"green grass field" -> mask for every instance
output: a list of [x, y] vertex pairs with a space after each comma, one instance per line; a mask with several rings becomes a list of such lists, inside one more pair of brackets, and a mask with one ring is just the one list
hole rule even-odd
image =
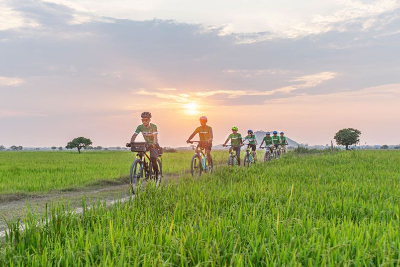
[[[54, 152], [0, 152], [0, 194], [29, 193], [47, 192], [54, 190], [62, 190], [80, 187], [98, 182], [101, 180], [114, 180], [129, 176], [130, 166], [135, 158], [135, 154], [127, 151], [111, 151], [89, 152], [85, 151], [80, 154], [76, 152]], [[178, 153], [167, 153], [163, 155], [163, 169], [164, 173], [180, 173], [190, 170], [190, 161], [194, 151], [181, 151]], [[213, 152], [214, 160], [217, 164], [226, 161], [228, 156], [227, 152], [219, 151]]]
[[198, 180], [184, 177], [159, 189], [149, 186], [132, 201], [107, 208], [100, 204], [80, 215], [74, 215], [64, 206], [52, 207], [47, 215], [39, 220], [31, 214], [26, 219], [26, 231], [19, 231], [16, 224], [0, 254], [0, 263], [9, 266], [124, 266], [288, 266], [400, 266], [400, 153], [392, 151], [355, 151], [334, 154], [298, 156], [290, 155], [271, 163], [254, 166], [248, 169], [236, 167], [219, 169], [212, 175], [207, 175]]

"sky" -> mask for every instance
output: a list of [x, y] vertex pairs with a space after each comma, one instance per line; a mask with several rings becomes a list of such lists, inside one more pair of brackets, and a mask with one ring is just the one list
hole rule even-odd
[[400, 107], [400, 1], [392, 0], [324, 0], [284, 0], [280, 1], [242, 0], [198, 1], [176, 0], [116, 1], [96, 0], [0, 0], [0, 145], [45, 146], [64, 146], [75, 137], [83, 136], [91, 139], [96, 146], [124, 146], [140, 122], [140, 114], [145, 110], [153, 113], [153, 121], [158, 127], [161, 146], [185, 146], [185, 140], [199, 124], [198, 118], [205, 114], [214, 130], [214, 145], [224, 142], [232, 126], [237, 126], [243, 135], [248, 130], [284, 131], [289, 138], [308, 145], [328, 144], [339, 129], [351, 127], [361, 130], [361, 144], [400, 144]]

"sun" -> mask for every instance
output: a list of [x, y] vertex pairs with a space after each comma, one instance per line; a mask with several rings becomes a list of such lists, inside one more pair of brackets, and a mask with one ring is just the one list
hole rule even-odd
[[199, 113], [198, 109], [199, 107], [197, 103], [195, 102], [192, 102], [184, 104], [185, 113], [192, 115], [195, 115]]

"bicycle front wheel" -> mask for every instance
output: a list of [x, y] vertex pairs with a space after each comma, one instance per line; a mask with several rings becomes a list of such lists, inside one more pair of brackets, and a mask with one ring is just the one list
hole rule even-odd
[[249, 155], [246, 155], [244, 158], [244, 165], [245, 167], [249, 167], [250, 165], [250, 160]]
[[131, 166], [130, 175], [130, 181], [132, 192], [134, 193], [136, 189], [137, 183], [138, 185], [139, 180], [143, 178], [143, 169], [142, 162], [140, 159], [136, 159], [132, 164]]
[[192, 176], [200, 177], [202, 172], [202, 169], [201, 160], [198, 154], [196, 154], [192, 157], [191, 164], [191, 172]]

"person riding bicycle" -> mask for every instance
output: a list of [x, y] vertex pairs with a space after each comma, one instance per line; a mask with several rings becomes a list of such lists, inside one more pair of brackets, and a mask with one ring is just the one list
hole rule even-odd
[[258, 143], [257, 142], [256, 137], [253, 132], [252, 130], [248, 130], [248, 134], [244, 139], [244, 140], [248, 140], [248, 145], [252, 150], [253, 158], [256, 159], [256, 147]]
[[260, 149], [265, 141], [265, 147], [267, 150], [268, 148], [271, 154], [273, 151], [273, 140], [271, 136], [270, 132], [267, 132], [265, 137], [264, 137], [260, 146]]
[[280, 134], [281, 146], [284, 153], [286, 153], [286, 145], [288, 145], [287, 139], [285, 135], [284, 137], [284, 132], [280, 132]]
[[152, 164], [156, 177], [158, 177], [159, 171], [157, 160], [161, 152], [161, 149], [158, 143], [158, 132], [157, 127], [154, 123], [150, 123], [152, 116], [150, 112], [143, 112], [141, 115], [142, 124], [138, 125], [136, 130], [132, 135], [130, 143], [127, 143], [126, 146], [129, 147], [135, 142], [135, 140], [139, 133], [143, 133], [142, 134], [147, 144], [147, 148], [150, 152], [150, 160]]
[[273, 140], [273, 145], [274, 145], [276, 150], [278, 151], [278, 156], [279, 154], [279, 147], [281, 143], [280, 137], [277, 135], [278, 133], [277, 131], [273, 131], [272, 142]]
[[233, 128], [232, 126], [232, 134], [230, 134], [223, 145], [225, 147], [229, 140], [231, 141], [231, 148], [229, 149], [229, 153], [231, 153], [232, 149], [235, 150], [237, 157], [237, 162], [240, 167], [240, 150], [243, 143], [242, 137], [240, 133], [238, 133], [238, 127], [234, 126]]
[[200, 141], [198, 145], [199, 148], [205, 149], [207, 157], [207, 162], [209, 167], [210, 166], [211, 168], [212, 162], [211, 151], [212, 147], [213, 135], [212, 127], [208, 126], [207, 124], [208, 120], [206, 116], [203, 116], [199, 118], [201, 126], [197, 127], [193, 133], [190, 136], [186, 142], [191, 144], [191, 139], [197, 134], [199, 134]]

